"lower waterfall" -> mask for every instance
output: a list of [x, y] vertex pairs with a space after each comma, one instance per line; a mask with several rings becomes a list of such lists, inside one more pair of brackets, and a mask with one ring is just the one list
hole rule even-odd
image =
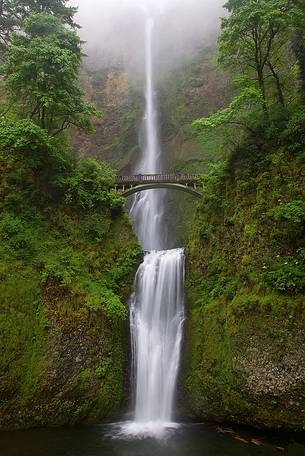
[[133, 354], [133, 367], [136, 380], [136, 400], [135, 421], [143, 423], [157, 421], [167, 423], [172, 420], [172, 408], [179, 363], [182, 334], [182, 328], [184, 317], [183, 295], [184, 271], [184, 252], [180, 249], [175, 250], [150, 252], [146, 255], [143, 263], [139, 269], [136, 279], [136, 290], [131, 307], [131, 329]]
[[135, 291], [131, 298], [130, 311], [131, 338], [132, 344], [132, 367], [134, 382], [135, 408], [134, 421], [128, 424], [125, 430], [131, 434], [160, 436], [166, 428], [175, 426], [172, 422], [174, 396], [179, 366], [184, 317], [184, 266], [185, 260], [183, 248], [164, 251], [151, 251], [146, 253], [144, 260], [137, 273], [135, 281]]

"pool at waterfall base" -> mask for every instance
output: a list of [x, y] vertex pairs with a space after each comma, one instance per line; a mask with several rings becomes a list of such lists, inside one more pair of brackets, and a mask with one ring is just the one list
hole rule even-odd
[[137, 439], [134, 435], [137, 429], [135, 423], [121, 423], [83, 427], [52, 429], [42, 429], [4, 433], [0, 437], [0, 456], [275, 456], [281, 454], [287, 456], [305, 456], [305, 439], [297, 437], [274, 435], [242, 429], [230, 428], [215, 425], [201, 424], [170, 424], [162, 432], [160, 438], [145, 437], [144, 428], [139, 425]]

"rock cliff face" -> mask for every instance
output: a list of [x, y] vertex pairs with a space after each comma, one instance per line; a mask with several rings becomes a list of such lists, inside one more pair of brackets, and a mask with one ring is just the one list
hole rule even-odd
[[138, 133], [141, 121], [143, 100], [141, 95], [131, 83], [126, 73], [121, 68], [111, 68], [95, 72], [84, 68], [82, 75], [82, 83], [88, 99], [96, 104], [101, 111], [101, 118], [95, 120], [94, 125], [96, 131], [90, 135], [84, 135], [74, 131], [72, 133], [72, 139], [74, 147], [80, 156], [92, 156], [98, 159], [109, 162], [115, 168], [121, 171], [128, 171], [136, 159], [138, 152]]
[[239, 423], [259, 427], [293, 429], [303, 430], [305, 423], [305, 404], [304, 317], [305, 313], [304, 298], [299, 298], [294, 301], [280, 300], [277, 295], [251, 297], [249, 289], [249, 295], [237, 298], [230, 303], [220, 302], [208, 304], [199, 310], [191, 304], [187, 334], [188, 354], [185, 384], [187, 408], [198, 418]]
[[[217, 69], [215, 50], [211, 48], [203, 50], [190, 58], [188, 62], [173, 71], [160, 74], [158, 81], [158, 96], [160, 104], [160, 119], [161, 129], [160, 133], [164, 160], [167, 167], [173, 170], [194, 169], [198, 171], [206, 168], [208, 162], [217, 160], [221, 152], [215, 143], [210, 144], [208, 139], [204, 145], [198, 143], [191, 134], [190, 130], [192, 121], [224, 106], [229, 96], [227, 80], [221, 71]], [[143, 88], [143, 83], [132, 81], [122, 68], [110, 68], [97, 72], [84, 68], [82, 76], [82, 82], [88, 99], [96, 104], [102, 111], [102, 117], [94, 121], [96, 132], [91, 135], [81, 135], [74, 131], [72, 135], [74, 146], [80, 155], [90, 155], [110, 163], [122, 172], [129, 172], [139, 152], [139, 134], [144, 107]]]
[[195, 119], [206, 116], [224, 107], [229, 97], [229, 91], [228, 82], [223, 73], [217, 66], [215, 51], [213, 48], [208, 48], [189, 58], [187, 63], [161, 78], [160, 83], [160, 107], [161, 133], [164, 152], [167, 156], [167, 161], [172, 171], [182, 171], [199, 172], [206, 171], [208, 163], [217, 161], [222, 154], [216, 141], [211, 142], [208, 137], [203, 142], [199, 143], [192, 134], [191, 124]]
[[[52, 213], [36, 214], [33, 224], [24, 225], [21, 233], [12, 231], [12, 223], [0, 221], [1, 254], [0, 258], [0, 295], [1, 299], [0, 326], [0, 429], [14, 429], [32, 427], [96, 422], [120, 416], [125, 398], [124, 387], [127, 366], [128, 322], [126, 305], [132, 286], [134, 275], [141, 260], [141, 251], [133, 234], [127, 218], [123, 213], [112, 215], [104, 210], [102, 216], [86, 214], [81, 215], [53, 208]], [[18, 242], [17, 254], [11, 249]], [[48, 269], [50, 278], [43, 277]], [[4, 234], [9, 231], [9, 238]]]

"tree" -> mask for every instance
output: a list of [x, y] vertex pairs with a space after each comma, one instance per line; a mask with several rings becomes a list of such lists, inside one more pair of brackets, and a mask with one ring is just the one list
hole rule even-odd
[[92, 131], [91, 120], [92, 116], [99, 114], [93, 105], [83, 100], [83, 93], [78, 80], [80, 67], [82, 60], [81, 42], [76, 33], [72, 30], [67, 29], [58, 18], [46, 13], [39, 13], [28, 17], [24, 22], [24, 34], [13, 34], [11, 44], [4, 56], [4, 62], [1, 71], [4, 76], [6, 90], [11, 101], [21, 108], [24, 117], [30, 117], [43, 129], [53, 136], [58, 134], [73, 125], [88, 132]]
[[33, 13], [42, 13], [42, 12], [51, 14], [59, 18], [62, 22], [71, 26], [76, 26], [73, 20], [73, 17], [76, 12], [76, 8], [69, 6], [67, 6], [68, 0], [0, 0], [0, 51], [6, 49], [10, 41], [13, 32], [21, 28], [23, 20]]
[[302, 99], [305, 104], [305, 33], [303, 29], [300, 28], [296, 30], [292, 40], [293, 48], [296, 57], [298, 61], [300, 72], [300, 91], [302, 98]]
[[219, 40], [220, 50], [220, 61], [226, 65], [234, 67], [251, 74], [258, 85], [264, 101], [264, 108], [266, 115], [268, 111], [267, 105], [266, 78], [271, 76], [274, 80], [278, 95], [278, 99], [281, 104], [285, 105], [283, 86], [277, 68], [288, 40], [287, 35], [291, 29], [294, 20], [301, 12], [303, 0], [229, 0], [225, 6], [231, 13], [230, 17], [222, 19], [222, 32]]
[[305, 0], [295, 0], [294, 2], [296, 7], [295, 12], [293, 19], [294, 32], [292, 38], [292, 46], [299, 65], [300, 91], [302, 100], [305, 104], [305, 30]]
[[228, 107], [216, 113], [212, 114], [206, 118], [199, 119], [193, 122], [192, 126], [195, 133], [200, 135], [204, 129], [216, 128], [229, 125], [242, 128], [255, 135], [255, 130], [250, 127], [246, 120], [242, 119], [242, 113], [245, 118], [249, 111], [253, 116], [253, 110], [255, 106], [263, 105], [263, 100], [259, 91], [253, 88], [243, 89], [239, 95], [234, 98]]

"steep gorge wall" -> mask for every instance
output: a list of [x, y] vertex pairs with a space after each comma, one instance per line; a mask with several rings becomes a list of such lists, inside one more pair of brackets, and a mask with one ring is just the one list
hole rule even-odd
[[82, 84], [85, 91], [87, 99], [95, 103], [102, 114], [100, 118], [95, 119], [94, 124], [95, 132], [90, 135], [81, 134], [75, 130], [71, 132], [72, 141], [74, 148], [80, 156], [91, 156], [102, 161], [110, 163], [115, 169], [128, 173], [136, 159], [139, 152], [138, 141], [138, 136], [143, 108], [143, 98], [141, 93], [131, 81], [126, 72], [121, 68], [110, 68], [102, 70], [91, 70], [85, 67], [82, 73]]
[[[192, 129], [192, 122], [196, 119], [207, 115], [225, 106], [229, 96], [228, 82], [223, 72], [218, 68], [216, 60], [216, 50], [212, 47], [203, 49], [194, 55], [190, 55], [188, 61], [171, 72], [160, 75], [159, 84], [160, 114], [160, 132], [162, 140], [162, 151], [164, 155], [164, 160], [170, 172], [178, 173], [182, 172], [199, 173], [208, 171], [210, 164], [218, 161], [222, 156], [221, 142], [207, 136], [200, 144], [194, 137]], [[193, 217], [197, 201], [193, 197], [181, 192], [169, 191], [167, 217], [173, 239], [173, 246], [185, 246], [190, 221]]]
[[[222, 71], [217, 68], [215, 48], [207, 48], [189, 57], [189, 61], [172, 70], [163, 71], [158, 73], [158, 93], [160, 113], [159, 121], [161, 126], [160, 132], [164, 162], [168, 168], [174, 171], [190, 170], [197, 171], [206, 171], [208, 162], [218, 160], [221, 152], [218, 144], [210, 143], [208, 137], [206, 144], [200, 144], [196, 141], [191, 133], [191, 124], [194, 119], [205, 116], [225, 106], [229, 96], [228, 83]], [[94, 124], [96, 131], [89, 136], [79, 134], [73, 130], [72, 135], [74, 147], [81, 156], [91, 156], [108, 162], [122, 172], [129, 172], [139, 152], [139, 134], [144, 107], [143, 82], [139, 76], [131, 78], [122, 67], [101, 70], [83, 69], [82, 82], [87, 98], [95, 103], [102, 112], [102, 117], [95, 120]]]
[[[293, 262], [303, 264], [300, 252], [304, 237], [302, 223], [291, 226], [271, 219], [266, 214], [279, 203], [288, 203], [304, 199], [304, 177], [300, 160], [285, 150], [268, 151], [268, 160], [263, 172], [253, 172], [246, 150], [223, 176], [219, 166], [211, 180], [216, 185], [200, 205], [193, 223], [189, 223], [195, 211], [194, 199], [170, 191], [168, 205], [168, 219], [175, 232], [177, 246], [184, 244], [187, 224], [189, 229], [187, 284], [189, 318], [187, 324], [186, 347], [183, 372], [184, 412], [197, 418], [236, 422], [260, 427], [302, 429], [305, 425], [305, 399], [304, 395], [305, 361], [304, 345], [305, 323], [305, 298], [302, 289], [295, 291], [279, 290], [285, 281], [295, 283], [303, 272], [288, 270]], [[159, 82], [161, 131], [163, 151], [168, 168], [173, 171], [207, 172], [210, 162], [217, 162], [224, 156], [220, 144], [215, 137], [198, 144], [192, 136], [191, 122], [225, 106], [230, 93], [225, 76], [217, 69], [214, 50], [205, 50], [196, 56], [185, 66], [170, 74], [161, 75]], [[76, 137], [75, 143], [82, 154], [93, 154], [114, 164], [125, 172], [130, 171], [134, 159], [138, 153], [138, 132], [143, 104], [140, 87], [130, 90], [126, 78], [119, 69], [103, 75], [92, 91], [96, 75], [86, 76], [91, 95], [106, 112], [103, 120], [97, 120], [97, 131], [81, 148]], [[129, 119], [127, 130], [122, 135], [122, 119]], [[290, 243], [295, 238], [299, 243]]]
[[[0, 326], [0, 429], [7, 429], [103, 421], [121, 415], [124, 399], [124, 381], [126, 377], [126, 362], [128, 327], [126, 307], [124, 317], [120, 314], [131, 291], [135, 273], [142, 255], [126, 214], [106, 209], [99, 212], [92, 210], [76, 210], [54, 203], [50, 206], [36, 208], [23, 194], [24, 188], [16, 197], [14, 186], [8, 186], [6, 179], [11, 171], [3, 168], [0, 190], [4, 206], [0, 219], [0, 295], [1, 299]], [[102, 117], [95, 120], [96, 132], [89, 136], [72, 131], [73, 145], [79, 156], [96, 158], [109, 163], [122, 172], [129, 172], [139, 152], [138, 139], [144, 104], [142, 86], [131, 81], [121, 68], [111, 68], [101, 72], [83, 71], [82, 80], [88, 99], [96, 103], [102, 112]], [[183, 104], [188, 97], [188, 72], [177, 82], [160, 81], [160, 95], [173, 103], [184, 86]], [[168, 136], [166, 127], [162, 132], [165, 138], [163, 149], [166, 154], [169, 138], [179, 135], [180, 124], [189, 121], [194, 114], [190, 113], [184, 120], [180, 117]], [[15, 210], [6, 212], [5, 198], [17, 198], [21, 206]], [[163, 125], [176, 116], [174, 111], [164, 109], [161, 121]], [[173, 204], [167, 215], [173, 225], [175, 208]], [[176, 159], [169, 154], [168, 167]]]
[[181, 171], [202, 172], [207, 171], [209, 163], [217, 161], [221, 156], [220, 144], [207, 138], [201, 144], [193, 137], [191, 125], [196, 118], [204, 117], [224, 107], [229, 99], [229, 87], [228, 82], [222, 70], [217, 67], [216, 50], [212, 47], [203, 49], [195, 55], [189, 57], [189, 61], [169, 73], [161, 75], [159, 84], [161, 135], [163, 147], [170, 169], [177, 172]]
[[[187, 250], [187, 287], [189, 314], [187, 325], [186, 350], [184, 376], [185, 408], [197, 418], [234, 422], [262, 427], [301, 430], [305, 427], [305, 233], [305, 194], [304, 155], [290, 152], [289, 145], [285, 145], [275, 150], [241, 150], [226, 168], [220, 166], [205, 182], [206, 195], [197, 212]], [[254, 163], [261, 164], [255, 170]]]
[[120, 416], [125, 399], [124, 386], [127, 366], [128, 324], [127, 299], [131, 292], [134, 275], [141, 260], [141, 252], [126, 215], [121, 212], [116, 214], [104, 209], [102, 213], [74, 212], [62, 207], [51, 207], [29, 217], [30, 211], [23, 214], [1, 213], [0, 220], [0, 398], [0, 430], [44, 426], [97, 422]]

